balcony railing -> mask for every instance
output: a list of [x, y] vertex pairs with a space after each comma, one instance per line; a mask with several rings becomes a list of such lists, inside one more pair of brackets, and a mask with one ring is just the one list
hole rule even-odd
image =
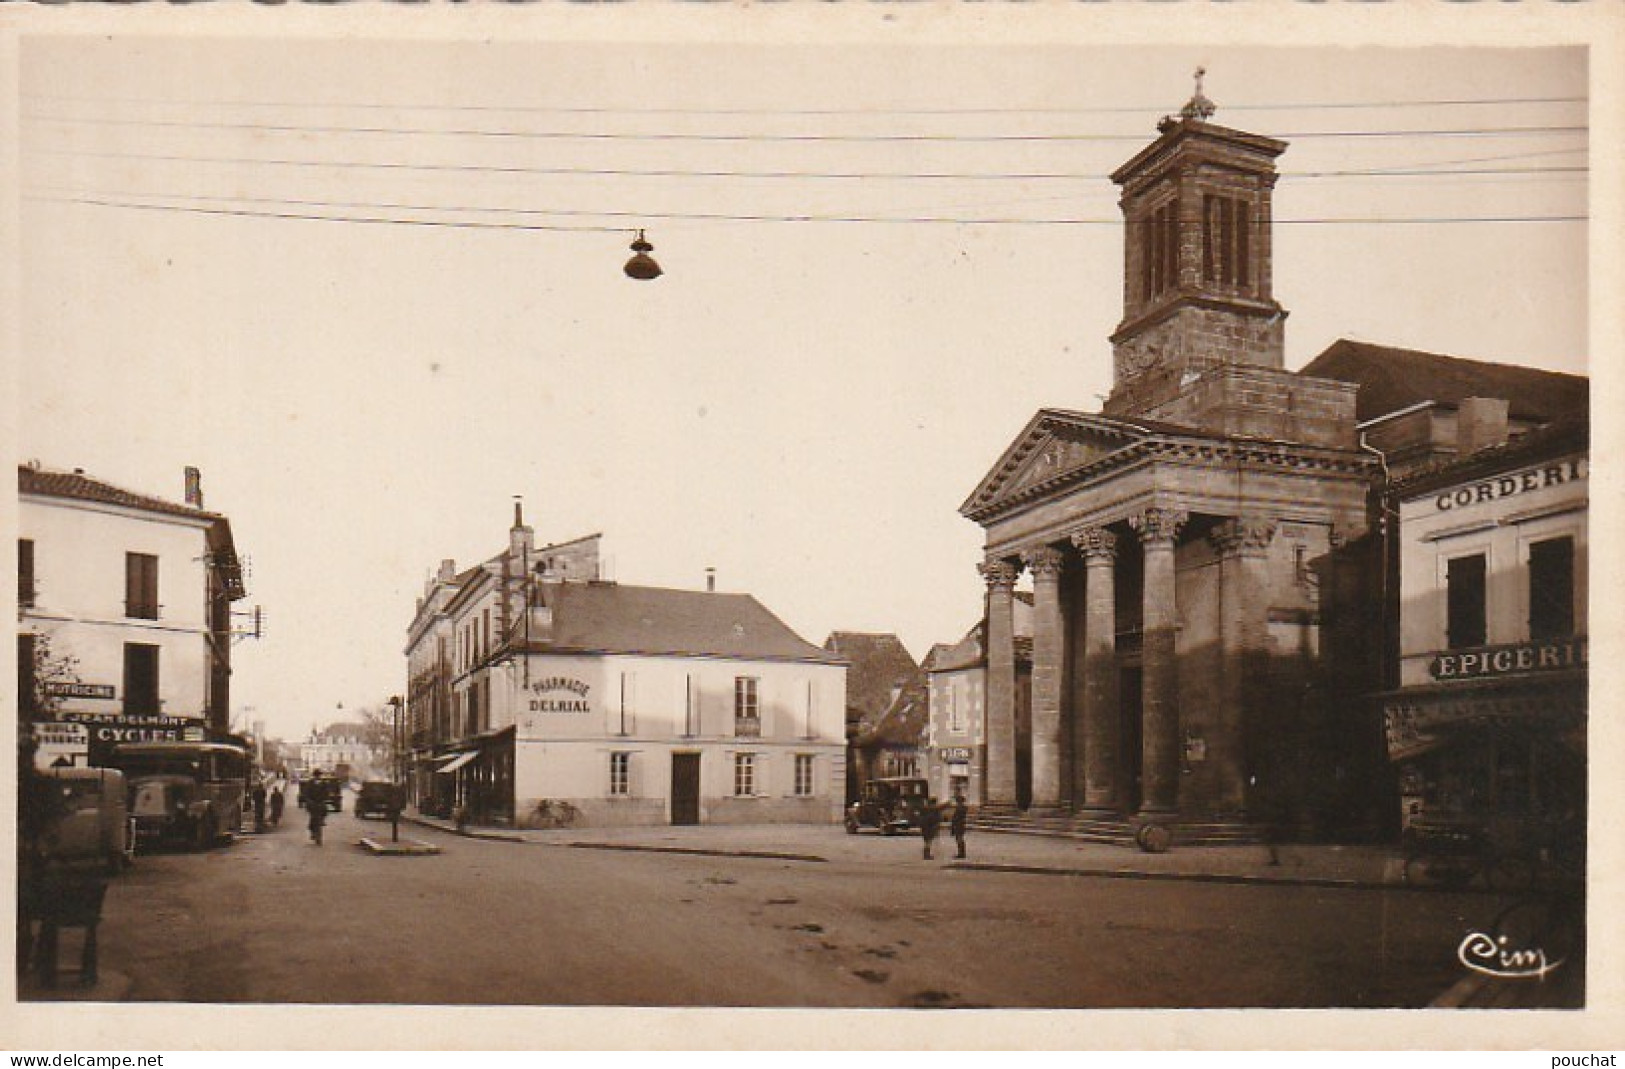
[[761, 722], [759, 717], [736, 717], [735, 724], [735, 737], [761, 737]]

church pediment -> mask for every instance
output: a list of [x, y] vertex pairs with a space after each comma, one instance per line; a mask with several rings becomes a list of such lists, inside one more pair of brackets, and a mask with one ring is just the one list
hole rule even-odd
[[1102, 459], [1145, 438], [1146, 430], [1102, 416], [1042, 409], [1004, 453], [968, 500], [960, 508], [961, 513], [969, 516], [1031, 493], [1036, 489], [1096, 463]]

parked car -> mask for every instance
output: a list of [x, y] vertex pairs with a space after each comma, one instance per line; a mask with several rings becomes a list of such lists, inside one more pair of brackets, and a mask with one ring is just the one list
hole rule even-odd
[[41, 848], [45, 859], [61, 862], [92, 862], [105, 867], [109, 874], [116, 874], [129, 863], [133, 853], [135, 839], [132, 819], [129, 815], [124, 774], [116, 768], [53, 768], [41, 772], [60, 795], [60, 815], [43, 834]]
[[375, 815], [388, 816], [402, 808], [399, 800], [401, 792], [397, 785], [384, 781], [367, 781], [362, 783], [356, 795], [354, 806], [354, 812], [357, 817], [365, 817]]
[[298, 790], [297, 805], [301, 808], [308, 807], [311, 799], [320, 796], [327, 810], [336, 813], [342, 810], [342, 792], [343, 784], [341, 780], [323, 775], [314, 775], [300, 782]]
[[859, 800], [849, 807], [846, 816], [846, 830], [855, 835], [861, 827], [876, 827], [886, 834], [906, 832], [918, 826], [918, 815], [929, 797], [928, 781], [924, 778], [906, 777], [885, 777], [871, 780], [863, 784]]
[[175, 838], [189, 842], [199, 851], [232, 837], [240, 827], [247, 798], [249, 755], [239, 746], [216, 743], [170, 741], [120, 744], [114, 749], [112, 763], [125, 773], [130, 813], [134, 817], [137, 836], [144, 840]]

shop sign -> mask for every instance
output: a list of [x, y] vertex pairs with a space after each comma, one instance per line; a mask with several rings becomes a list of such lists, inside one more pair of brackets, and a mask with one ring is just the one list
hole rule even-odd
[[1587, 663], [1586, 637], [1577, 637], [1553, 642], [1516, 644], [1485, 647], [1441, 653], [1429, 664], [1429, 673], [1436, 679], [1459, 679], [1493, 677], [1553, 670], [1584, 668]]
[[45, 684], [45, 691], [47, 695], [54, 697], [107, 700], [114, 700], [117, 694], [113, 685], [53, 682]]
[[1434, 503], [1437, 510], [1441, 512], [1486, 503], [1522, 493], [1587, 478], [1585, 457], [1580, 457], [1490, 479], [1444, 491], [1437, 495]]
[[36, 768], [65, 767], [79, 767], [88, 763], [89, 745], [89, 735], [83, 724], [47, 722], [33, 724], [33, 734], [38, 744], [34, 758]]
[[946, 762], [969, 762], [972, 755], [971, 749], [966, 747], [941, 747], [940, 752], [941, 758]]
[[569, 677], [551, 677], [530, 683], [530, 689], [535, 695], [528, 703], [529, 711], [547, 713], [585, 713], [591, 711], [589, 696], [590, 688], [587, 683]]
[[151, 715], [111, 715], [64, 711], [59, 715], [65, 721], [81, 724], [88, 733], [93, 764], [103, 764], [114, 745], [133, 742], [204, 741], [204, 728], [198, 719], [157, 714]]

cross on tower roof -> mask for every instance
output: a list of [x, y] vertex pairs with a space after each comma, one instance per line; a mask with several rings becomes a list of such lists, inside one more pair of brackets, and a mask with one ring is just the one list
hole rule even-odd
[[1216, 111], [1216, 105], [1202, 93], [1202, 81], [1205, 74], [1205, 68], [1199, 66], [1195, 70], [1194, 75], [1195, 87], [1193, 96], [1181, 109], [1180, 114], [1183, 119], [1194, 119], [1205, 120], [1211, 117]]

